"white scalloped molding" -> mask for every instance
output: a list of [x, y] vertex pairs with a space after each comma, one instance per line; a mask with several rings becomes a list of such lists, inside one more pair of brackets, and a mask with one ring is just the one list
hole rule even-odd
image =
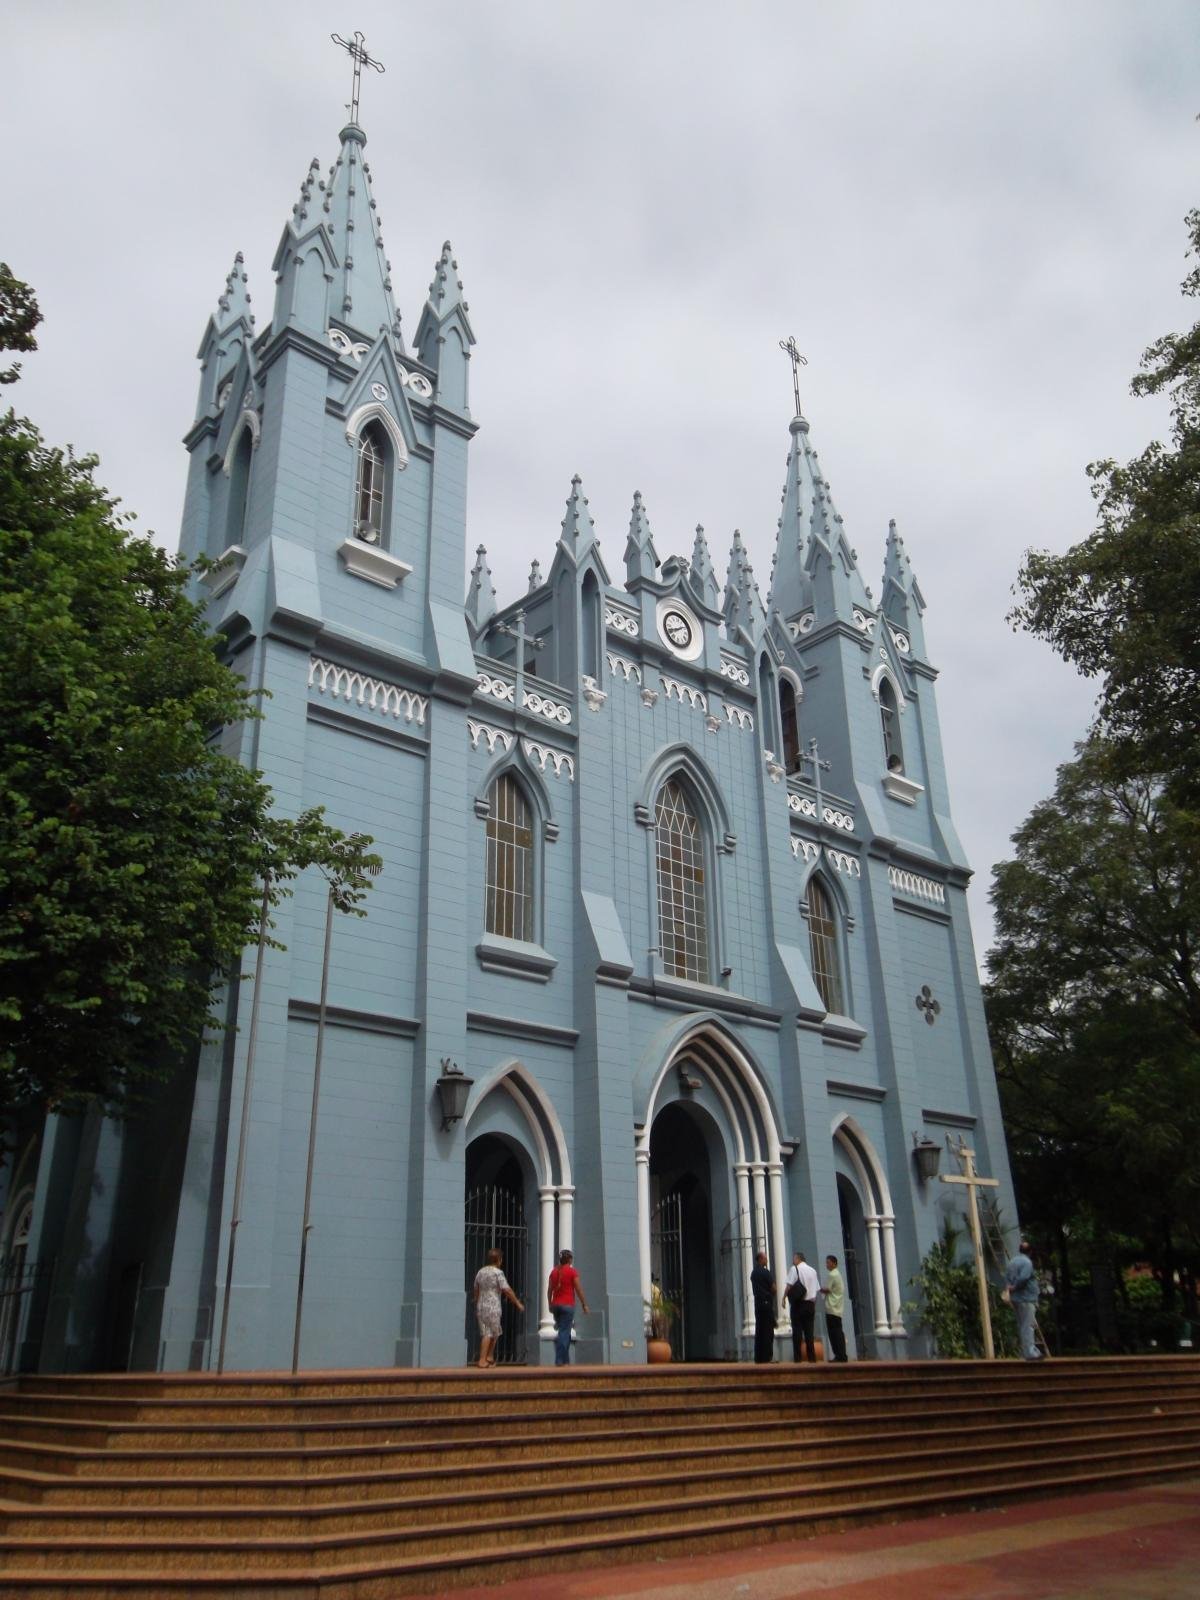
[[334, 699], [343, 698], [387, 717], [424, 726], [428, 703], [427, 698], [402, 687], [316, 657], [311, 657], [307, 686]]
[[[826, 845], [823, 853], [828, 862], [837, 870], [849, 876], [861, 878], [861, 866], [856, 858]], [[805, 839], [791, 838], [791, 850], [794, 857], [798, 858], [802, 857], [806, 861], [819, 859], [820, 849], [814, 842]]]
[[395, 451], [395, 470], [400, 471], [407, 467], [409, 456], [408, 449], [397, 420], [387, 406], [373, 400], [360, 405], [347, 420], [345, 434], [347, 442], [352, 446], [356, 445], [364, 427], [369, 421], [378, 420], [387, 432]]
[[222, 466], [224, 477], [230, 478], [235, 453], [243, 428], [247, 428], [251, 433], [252, 451], [256, 451], [259, 445], [261, 434], [261, 426], [259, 417], [253, 409], [245, 409], [241, 413], [231, 435]]
[[724, 715], [731, 726], [737, 725], [741, 730], [754, 731], [754, 719], [751, 713], [726, 703], [724, 707]]
[[945, 886], [936, 881], [906, 870], [891, 866], [887, 869], [889, 885], [896, 891], [941, 906], [945, 905]]
[[635, 663], [621, 656], [610, 652], [607, 656], [609, 668], [614, 677], [620, 674], [627, 680], [641, 685], [642, 676], [640, 667]]
[[639, 625], [636, 617], [614, 607], [607, 607], [605, 614], [606, 627], [632, 638], [639, 637]]
[[662, 674], [660, 679], [667, 699], [676, 698], [682, 703], [708, 713], [708, 703], [706, 695], [702, 691]]

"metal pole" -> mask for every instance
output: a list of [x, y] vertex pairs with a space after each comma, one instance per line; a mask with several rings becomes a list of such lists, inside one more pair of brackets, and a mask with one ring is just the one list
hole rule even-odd
[[975, 1179], [974, 1152], [968, 1148], [963, 1154], [968, 1182], [968, 1209], [975, 1259], [985, 1360], [993, 1360], [995, 1355], [986, 1269], [984, 1259]]
[[292, 1360], [292, 1374], [298, 1370], [308, 1237], [312, 1227], [311, 1204], [319, 1097], [326, 1016], [334, 905], [334, 889], [331, 884], [328, 892], [325, 934], [309, 1131], [305, 1187]]
[[225, 1357], [237, 1230], [240, 1224], [253, 1070], [256, 1046], [262, 986], [262, 979], [270, 900], [270, 873], [266, 872], [263, 881], [263, 893], [245, 1073], [234, 1192], [227, 1257], [227, 1265], [219, 1342], [217, 1372], [223, 1374]]

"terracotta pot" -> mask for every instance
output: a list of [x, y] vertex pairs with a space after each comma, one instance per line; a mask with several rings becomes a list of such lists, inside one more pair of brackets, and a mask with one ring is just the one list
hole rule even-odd
[[647, 1360], [649, 1364], [668, 1363], [672, 1361], [672, 1351], [669, 1339], [647, 1338], [646, 1344]]

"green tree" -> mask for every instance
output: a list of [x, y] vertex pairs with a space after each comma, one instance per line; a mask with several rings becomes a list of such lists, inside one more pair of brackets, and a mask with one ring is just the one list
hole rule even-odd
[[[1165, 335], [1148, 348], [1131, 389], [1137, 395], [1167, 394], [1171, 401], [1171, 443], [1154, 442], [1123, 467], [1107, 459], [1088, 468], [1099, 509], [1096, 532], [1063, 554], [1029, 551], [1019, 573], [1020, 600], [1012, 613], [1013, 622], [1047, 641], [1062, 656], [1101, 684], [1096, 730], [1111, 741], [1113, 754], [1127, 774], [1160, 774], [1193, 809], [1200, 803], [1200, 740], [1197, 736], [1197, 708], [1200, 704], [1200, 322], [1184, 333]], [[1187, 216], [1191, 255], [1199, 261], [1182, 282], [1184, 296], [1200, 298], [1200, 211]]]
[[[49, 447], [32, 425], [10, 412], [0, 420], [0, 853], [0, 1112], [31, 1102], [70, 1112], [95, 1099], [120, 1110], [213, 1024], [212, 1001], [258, 930], [264, 878], [275, 903], [304, 866], [322, 864], [339, 887], [341, 908], [357, 911], [377, 858], [365, 854], [370, 839], [344, 836], [313, 810], [291, 820], [275, 815], [263, 779], [220, 751], [221, 733], [256, 715], [254, 698], [218, 657], [215, 640], [186, 592], [187, 575], [146, 538], [134, 537], [94, 478], [95, 462]], [[37, 320], [31, 298], [8, 290], [0, 312], [0, 345], [12, 336], [4, 306], [23, 306], [24, 338]]]
[[[0, 350], [34, 351], [37, 347], [34, 330], [43, 319], [31, 288], [14, 276], [7, 263], [0, 262]], [[20, 373], [19, 362], [7, 367], [0, 367], [0, 386], [16, 381]]]
[[988, 1014], [1014, 1171], [1025, 1224], [1065, 1245], [1068, 1230], [1091, 1241], [1103, 1255], [1123, 1236], [1157, 1265], [1167, 1304], [1177, 1264], [1196, 1266], [1200, 1243], [1200, 858], [1194, 819], [1155, 781], [1121, 776], [1104, 741], [1092, 741], [1060, 770], [1054, 796], [1037, 806], [1014, 836], [1015, 858], [997, 866], [993, 894], [998, 941], [989, 958]]

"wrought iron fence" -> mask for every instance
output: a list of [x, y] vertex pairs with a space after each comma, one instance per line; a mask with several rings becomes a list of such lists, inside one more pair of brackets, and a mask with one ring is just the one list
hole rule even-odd
[[47, 1298], [54, 1265], [53, 1260], [29, 1263], [23, 1246], [0, 1259], [0, 1374], [8, 1375], [18, 1370], [23, 1350], [40, 1342]]

